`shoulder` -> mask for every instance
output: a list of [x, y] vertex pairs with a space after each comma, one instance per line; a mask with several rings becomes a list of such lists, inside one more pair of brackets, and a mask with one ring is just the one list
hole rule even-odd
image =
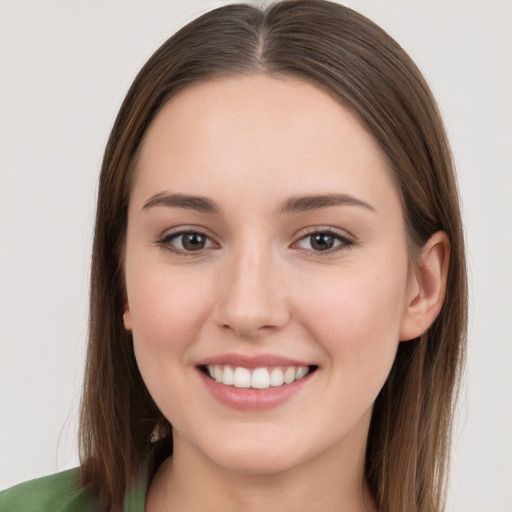
[[20, 484], [4, 491], [0, 492], [0, 512], [72, 512], [76, 511], [85, 512], [97, 512], [97, 508], [94, 498], [89, 495], [86, 489], [80, 487], [79, 482], [78, 469], [69, 470]]

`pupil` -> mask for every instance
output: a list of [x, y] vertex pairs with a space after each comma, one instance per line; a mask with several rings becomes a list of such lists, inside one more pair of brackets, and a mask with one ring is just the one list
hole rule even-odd
[[334, 237], [331, 235], [323, 233], [319, 233], [312, 236], [311, 241], [311, 246], [316, 250], [320, 251], [324, 251], [330, 249], [334, 246]]
[[204, 248], [205, 242], [205, 238], [203, 235], [196, 233], [189, 233], [183, 235], [182, 243], [184, 248], [191, 251], [198, 250]]

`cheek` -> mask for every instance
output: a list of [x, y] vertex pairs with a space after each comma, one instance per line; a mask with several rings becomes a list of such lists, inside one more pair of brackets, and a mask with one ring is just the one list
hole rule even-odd
[[375, 382], [376, 386], [383, 384], [392, 365], [397, 349], [404, 305], [406, 282], [406, 263], [401, 273], [389, 268], [372, 269], [365, 272], [355, 269], [345, 269], [336, 276], [330, 276], [329, 280], [312, 282], [308, 294], [302, 294], [301, 308], [303, 312], [302, 316], [309, 319], [307, 326], [312, 336], [322, 347], [328, 356], [332, 365], [341, 370], [344, 376], [353, 375], [353, 382]]
[[133, 327], [132, 331], [135, 357], [142, 377], [151, 395], [160, 409], [171, 422], [179, 421], [175, 411], [186, 410], [188, 405], [193, 399], [192, 391], [183, 384], [190, 359], [190, 350], [200, 337], [200, 327], [208, 313], [207, 303], [200, 298], [206, 296], [203, 280], [203, 287], [193, 279], [185, 279], [177, 273], [171, 276], [161, 269], [149, 269], [140, 265], [145, 271], [130, 273], [127, 267], [127, 292]]
[[[171, 274], [165, 269], [149, 269], [134, 262], [132, 273], [127, 265], [127, 292], [133, 329], [133, 337], [137, 359], [142, 363], [145, 358], [154, 356], [158, 359], [162, 354], [178, 356], [199, 336], [199, 330], [203, 320], [209, 313], [207, 299], [209, 295], [204, 280], [186, 278], [178, 272]], [[165, 360], [156, 359], [154, 364], [165, 364]]]

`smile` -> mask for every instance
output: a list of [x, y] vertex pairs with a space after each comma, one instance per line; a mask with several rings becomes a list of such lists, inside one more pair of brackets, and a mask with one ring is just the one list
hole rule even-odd
[[302, 379], [307, 375], [315, 370], [316, 366], [300, 366], [268, 367], [260, 367], [251, 369], [241, 366], [236, 366], [217, 364], [211, 364], [203, 366], [203, 371], [212, 379], [221, 384], [238, 388], [266, 389], [272, 387], [278, 387], [288, 385], [294, 382]]
[[273, 354], [246, 355], [231, 353], [218, 355], [199, 361], [196, 367], [203, 383], [212, 396], [224, 406], [244, 412], [269, 410], [290, 400], [310, 383], [314, 381], [319, 366], [304, 361]]

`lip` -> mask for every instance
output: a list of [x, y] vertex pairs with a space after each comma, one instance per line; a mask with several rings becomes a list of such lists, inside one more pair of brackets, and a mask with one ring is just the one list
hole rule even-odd
[[262, 411], [274, 408], [284, 403], [298, 393], [311, 379], [316, 372], [310, 373], [301, 379], [285, 385], [263, 389], [243, 388], [237, 388], [233, 386], [228, 386], [217, 382], [205, 374], [200, 368], [197, 369], [201, 379], [210, 393], [221, 403], [231, 408], [241, 411]]
[[313, 363], [270, 354], [262, 354], [251, 356], [240, 354], [228, 353], [207, 358], [198, 362], [196, 366], [219, 365], [229, 365], [235, 367], [243, 367], [249, 369], [253, 369], [262, 367], [297, 366], [311, 366]]
[[227, 365], [252, 369], [264, 367], [313, 366], [312, 363], [271, 354], [263, 354], [252, 356], [231, 353], [211, 357], [199, 361], [196, 368], [201, 379], [207, 389], [213, 396], [217, 400], [224, 405], [240, 411], [262, 411], [271, 409], [282, 404], [290, 399], [309, 383], [315, 372], [311, 372], [304, 377], [289, 384], [262, 389], [240, 388], [219, 383], [204, 373], [204, 367], [208, 365]]

